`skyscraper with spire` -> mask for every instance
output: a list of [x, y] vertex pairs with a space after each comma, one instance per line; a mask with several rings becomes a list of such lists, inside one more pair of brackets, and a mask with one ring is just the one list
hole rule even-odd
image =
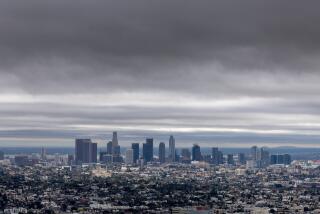
[[118, 146], [118, 143], [117, 132], [113, 132], [112, 142], [112, 146], [114, 147]]

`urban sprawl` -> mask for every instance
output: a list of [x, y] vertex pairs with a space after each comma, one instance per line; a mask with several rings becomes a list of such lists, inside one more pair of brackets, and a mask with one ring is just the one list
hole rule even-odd
[[113, 132], [112, 140], [108, 142], [106, 148], [100, 148], [90, 139], [75, 139], [75, 154], [47, 154], [44, 147], [37, 153], [31, 155], [21, 154], [10, 155], [0, 151], [0, 213], [130, 213], [320, 213], [320, 162], [313, 160], [292, 160], [291, 154], [270, 154], [268, 148], [252, 146], [247, 153], [225, 154], [216, 147], [211, 148], [211, 154], [203, 153], [199, 144], [194, 144], [191, 148], [176, 148], [174, 137], [170, 135], [168, 145], [164, 141], [158, 144], [158, 154], [154, 155], [154, 142], [153, 138], [147, 138], [140, 149], [140, 143], [134, 143], [122, 154], [118, 140], [117, 132]]

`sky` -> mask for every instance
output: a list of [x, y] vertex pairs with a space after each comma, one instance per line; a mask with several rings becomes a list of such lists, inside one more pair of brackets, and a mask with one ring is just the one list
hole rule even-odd
[[251, 145], [320, 147], [320, 24], [320, 0], [311, 0], [307, 2], [299, 0], [244, 0], [240, 1], [222, 0], [112, 0], [108, 1], [94, 0], [30, 0], [26, 1], [4, 0], [0, 2], [0, 146], [74, 146], [74, 138], [91, 137], [102, 146], [111, 139], [112, 131], [118, 131], [120, 145], [127, 146], [134, 142], [143, 142], [146, 137], [154, 137], [156, 143], [161, 141], [168, 142], [169, 135], [175, 135], [177, 147], [191, 146], [194, 142], [204, 146], [235, 147], [246, 147]]

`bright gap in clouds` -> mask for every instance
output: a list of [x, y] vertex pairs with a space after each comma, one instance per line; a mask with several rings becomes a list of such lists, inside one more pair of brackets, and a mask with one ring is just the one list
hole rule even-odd
[[[219, 142], [225, 146], [243, 146], [252, 143], [272, 145], [286, 145], [289, 138], [296, 146], [301, 139], [300, 136], [305, 136], [305, 141], [311, 145], [315, 137], [319, 136], [320, 130], [320, 116], [290, 112], [296, 102], [275, 98], [236, 97], [231, 99], [196, 97], [191, 95], [179, 96], [179, 94], [126, 92], [127, 93], [116, 93], [105, 95], [94, 95], [90, 94], [76, 95], [72, 94], [54, 95], [4, 94], [0, 97], [0, 117], [2, 121], [0, 125], [0, 139], [5, 145], [9, 142], [17, 142], [16, 146], [21, 145], [24, 139], [31, 145], [49, 144], [58, 146], [62, 144], [72, 146], [74, 137], [92, 137], [101, 143], [108, 140], [109, 135], [114, 129], [125, 135], [139, 133], [137, 138], [132, 138], [132, 141], [143, 141], [143, 137], [152, 136], [165, 140], [167, 135], [172, 134], [180, 136], [181, 144], [192, 144], [191, 139], [197, 142], [202, 142], [206, 145]], [[123, 143], [127, 145], [131, 143], [130, 138], [125, 138]], [[191, 135], [198, 136], [200, 139], [186, 138]], [[225, 139], [220, 138], [222, 132]], [[206, 138], [201, 137], [204, 133]]]

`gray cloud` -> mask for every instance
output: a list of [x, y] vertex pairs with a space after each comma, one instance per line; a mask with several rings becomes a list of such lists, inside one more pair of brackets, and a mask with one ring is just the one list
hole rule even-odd
[[[222, 1], [193, 1], [189, 0], [159, 1], [81, 1], [45, 1], [35, 0], [19, 2], [14, 0], [0, 1], [0, 117], [6, 121], [0, 123], [0, 138], [14, 137], [8, 131], [22, 133], [21, 137], [34, 137], [61, 138], [84, 134], [100, 135], [104, 131], [111, 131], [113, 127], [121, 129], [125, 132], [168, 133], [170, 129], [179, 133], [184, 128], [195, 135], [210, 131], [213, 137], [223, 129], [236, 130], [251, 134], [256, 141], [274, 142], [263, 131], [286, 131], [286, 137], [281, 138], [290, 141], [290, 136], [319, 136], [318, 102], [320, 86], [319, 59], [320, 54], [319, 1], [304, 3], [295, 0], [275, 1], [266, 0]], [[233, 138], [224, 142], [239, 142]], [[256, 134], [266, 136], [258, 139]], [[250, 100], [239, 105], [244, 99]]]

